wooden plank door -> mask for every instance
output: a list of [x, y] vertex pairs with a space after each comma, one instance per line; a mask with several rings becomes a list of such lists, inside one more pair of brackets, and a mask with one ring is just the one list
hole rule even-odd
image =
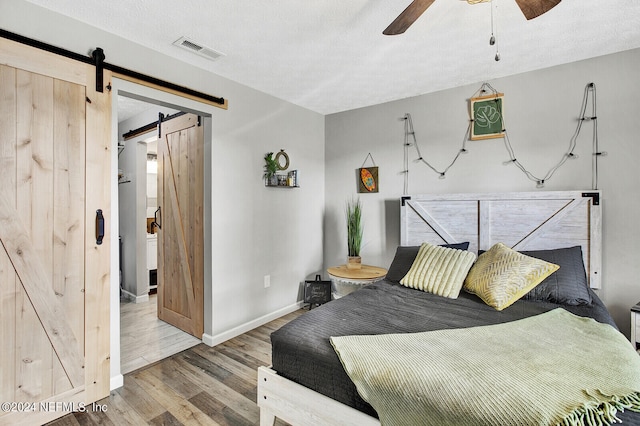
[[109, 395], [109, 233], [105, 235], [102, 245], [96, 243], [95, 220], [97, 208], [108, 218], [110, 211], [110, 94], [95, 92], [95, 73], [93, 67], [0, 38], [0, 123], [0, 342], [0, 401], [6, 403], [0, 413], [0, 424], [38, 424], [54, 419]]
[[157, 267], [158, 287], [157, 293], [158, 318], [169, 323], [198, 338], [202, 338], [204, 322], [203, 316], [204, 254], [203, 207], [204, 133], [197, 116], [192, 114], [185, 114], [161, 123], [161, 136], [158, 142], [158, 205], [160, 209], [160, 228], [158, 232], [158, 263]]

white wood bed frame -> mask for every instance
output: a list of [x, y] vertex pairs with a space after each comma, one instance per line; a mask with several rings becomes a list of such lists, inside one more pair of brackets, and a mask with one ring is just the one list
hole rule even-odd
[[[517, 250], [541, 250], [581, 245], [590, 287], [598, 290], [601, 286], [601, 192], [591, 190], [579, 191], [564, 191], [470, 194], [425, 195], [401, 197], [401, 246], [419, 245], [423, 242], [438, 244], [470, 241], [470, 251], [487, 250], [495, 243], [501, 242]], [[277, 417], [293, 425], [348, 425], [359, 426], [380, 425], [378, 420], [361, 412], [278, 375], [275, 371], [267, 367], [259, 367], [258, 372], [257, 403], [260, 408], [260, 426], [272, 426]]]

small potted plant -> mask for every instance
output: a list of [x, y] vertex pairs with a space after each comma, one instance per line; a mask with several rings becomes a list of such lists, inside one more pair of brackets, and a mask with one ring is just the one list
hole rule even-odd
[[361, 212], [362, 214], [362, 207], [359, 198], [353, 199], [347, 202], [346, 210], [347, 232], [348, 260], [347, 265], [347, 269], [361, 269], [361, 261], [360, 252], [362, 241], [363, 229]]
[[268, 152], [264, 158], [265, 162], [264, 169], [265, 171], [263, 177], [265, 180], [266, 185], [277, 185], [276, 177], [276, 173], [278, 169], [278, 165], [273, 155], [273, 152]]

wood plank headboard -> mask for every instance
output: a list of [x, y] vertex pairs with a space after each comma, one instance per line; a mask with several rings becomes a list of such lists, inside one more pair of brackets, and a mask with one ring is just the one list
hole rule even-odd
[[486, 250], [499, 241], [516, 250], [543, 250], [581, 245], [589, 285], [593, 288], [601, 288], [601, 191], [586, 190], [582, 191], [557, 191], [535, 192], [422, 195], [401, 197], [401, 246], [419, 245], [424, 242], [441, 244], [470, 241], [469, 250], [477, 254], [479, 250]]

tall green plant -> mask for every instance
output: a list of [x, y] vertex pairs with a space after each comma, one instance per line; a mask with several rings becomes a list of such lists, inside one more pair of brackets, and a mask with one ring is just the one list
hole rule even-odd
[[363, 231], [362, 218], [361, 214], [362, 212], [362, 206], [359, 198], [354, 199], [352, 198], [347, 204], [346, 209], [347, 231], [348, 256], [359, 256], [361, 247]]

